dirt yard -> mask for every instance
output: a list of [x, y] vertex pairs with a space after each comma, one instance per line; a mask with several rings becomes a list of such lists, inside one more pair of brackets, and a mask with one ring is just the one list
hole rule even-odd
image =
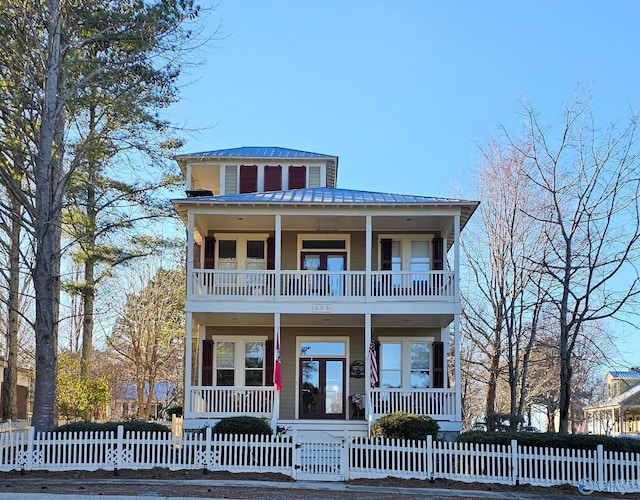
[[[517, 486], [474, 484], [443, 480], [437, 480], [432, 483], [425, 480], [407, 480], [392, 478], [369, 480], [356, 480], [347, 482], [347, 491], [335, 491], [318, 489], [308, 490], [293, 488], [274, 488], [244, 485], [234, 486], [219, 481], [265, 481], [289, 484], [296, 484], [289, 477], [278, 474], [258, 474], [250, 473], [234, 474], [226, 472], [180, 471], [170, 471], [162, 468], [142, 471], [122, 470], [116, 475], [111, 471], [31, 472], [23, 475], [19, 472], [0, 473], [0, 492], [79, 494], [88, 496], [99, 495], [127, 495], [208, 498], [214, 497], [223, 498], [301, 499], [320, 498], [324, 499], [341, 498], [375, 500], [388, 500], [390, 496], [398, 496], [398, 488], [452, 489], [469, 491], [469, 495], [454, 498], [475, 498], [474, 490], [498, 492], [537, 494], [543, 496], [580, 496], [577, 488], [569, 486], [542, 488], [523, 485]], [[594, 494], [589, 497], [622, 498], [626, 500], [640, 500], [640, 494]], [[390, 492], [378, 493], [355, 488], [350, 491], [349, 486], [377, 486], [393, 488]], [[438, 498], [437, 491], [432, 495], [417, 491], [411, 498]]]

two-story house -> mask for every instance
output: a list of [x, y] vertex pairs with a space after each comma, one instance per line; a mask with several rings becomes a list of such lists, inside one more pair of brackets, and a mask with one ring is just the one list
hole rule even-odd
[[428, 415], [439, 421], [442, 431], [461, 430], [459, 253], [460, 233], [479, 203], [474, 201], [337, 189], [338, 157], [275, 147], [243, 147], [177, 156], [186, 184], [186, 197], [171, 201], [188, 228], [184, 428], [198, 428], [233, 415], [251, 415], [269, 419], [273, 426], [306, 430], [367, 432], [369, 425], [384, 414], [399, 411]]
[[640, 368], [636, 367], [625, 371], [609, 371], [604, 378], [607, 386], [607, 398], [601, 405], [587, 407], [584, 409], [586, 428], [589, 433], [601, 434], [622, 435], [620, 434], [640, 435]]

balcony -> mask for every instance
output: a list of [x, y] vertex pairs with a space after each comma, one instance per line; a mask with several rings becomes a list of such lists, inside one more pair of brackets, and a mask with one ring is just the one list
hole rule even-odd
[[249, 300], [312, 300], [322, 297], [326, 300], [337, 301], [390, 301], [427, 300], [454, 301], [454, 273], [450, 271], [407, 272], [379, 271], [368, 273], [364, 271], [310, 271], [286, 270], [276, 271], [224, 270], [201, 270], [193, 270], [190, 299], [201, 298], [245, 298]]

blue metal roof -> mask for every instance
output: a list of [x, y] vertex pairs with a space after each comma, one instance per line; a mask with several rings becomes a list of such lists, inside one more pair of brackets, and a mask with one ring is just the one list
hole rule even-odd
[[609, 373], [612, 377], [617, 379], [621, 378], [630, 379], [640, 379], [640, 372], [633, 370], [629, 370], [631, 371], [610, 371]]
[[185, 157], [240, 157], [263, 158], [313, 158], [324, 159], [337, 158], [336, 156], [278, 147], [241, 147], [237, 148], [224, 149], [211, 151], [185, 154], [176, 156], [177, 159]]
[[454, 203], [471, 203], [465, 200], [409, 195], [329, 188], [323, 187], [282, 191], [252, 193], [217, 196], [207, 196], [188, 199], [191, 201], [219, 203], [257, 203], [296, 204], [300, 203], [307, 204], [425, 204]]
[[[156, 382], [154, 385], [154, 401], [165, 401], [172, 398], [175, 391], [174, 385], [168, 382]], [[129, 400], [133, 400], [137, 399], [137, 390], [135, 382], [122, 382], [118, 387], [119, 395], [121, 399]], [[149, 387], [148, 383], [145, 383], [144, 394], [145, 399], [148, 395], [148, 391]]]

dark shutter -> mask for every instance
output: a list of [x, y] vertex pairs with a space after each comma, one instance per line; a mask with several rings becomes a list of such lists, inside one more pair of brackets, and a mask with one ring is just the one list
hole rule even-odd
[[215, 269], [215, 237], [205, 237], [204, 242], [204, 269]]
[[289, 166], [288, 171], [288, 189], [301, 189], [306, 188], [306, 166]]
[[437, 237], [433, 239], [432, 243], [433, 263], [433, 270], [444, 270], [444, 257], [443, 253], [444, 251], [443, 242], [442, 238]]
[[433, 383], [432, 387], [437, 388], [444, 388], [444, 346], [443, 342], [432, 342], [433, 360]]
[[275, 270], [275, 241], [274, 237], [269, 237], [266, 243], [267, 247], [266, 252], [267, 252], [266, 259], [266, 266], [267, 270]]
[[248, 193], [254, 193], [258, 191], [258, 185], [257, 181], [258, 177], [258, 169], [257, 165], [249, 166], [242, 165], [240, 168], [240, 187], [239, 194]]
[[264, 191], [278, 191], [282, 189], [282, 167], [278, 165], [279, 166], [265, 166], [264, 171]]
[[213, 386], [213, 362], [214, 344], [213, 340], [203, 340], [202, 347], [202, 386]]
[[392, 270], [392, 239], [382, 239], [380, 244], [381, 258], [381, 270]]
[[265, 345], [265, 386], [273, 386], [274, 362], [274, 340], [266, 340]]

